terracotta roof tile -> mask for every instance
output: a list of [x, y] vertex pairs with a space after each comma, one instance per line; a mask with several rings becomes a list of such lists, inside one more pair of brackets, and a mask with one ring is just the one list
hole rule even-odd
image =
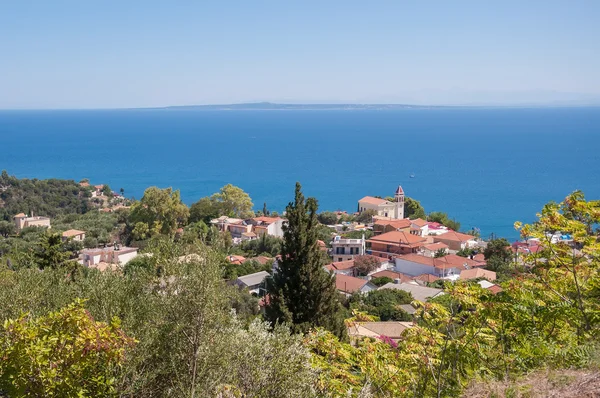
[[454, 231], [450, 231], [440, 235], [434, 236], [434, 240], [442, 240], [458, 242], [464, 242], [475, 239], [475, 237], [471, 235], [461, 233]]
[[404, 283], [410, 282], [413, 278], [407, 275], [397, 272], [389, 270], [383, 270], [370, 275], [372, 278], [376, 278], [387, 277], [392, 279], [393, 280], [400, 279], [401, 282]]
[[352, 293], [361, 289], [364, 285], [368, 283], [367, 280], [341, 274], [336, 274], [335, 276], [336, 286], [337, 290], [347, 293]]
[[378, 205], [389, 204], [393, 203], [380, 198], [376, 198], [371, 196], [366, 196], [364, 197], [357, 202], [361, 203], [365, 203], [373, 205]]
[[379, 235], [375, 236], [369, 239], [368, 242], [382, 243], [387, 244], [400, 245], [419, 246], [425, 242], [426, 242], [426, 238], [418, 236], [402, 231], [392, 231]]

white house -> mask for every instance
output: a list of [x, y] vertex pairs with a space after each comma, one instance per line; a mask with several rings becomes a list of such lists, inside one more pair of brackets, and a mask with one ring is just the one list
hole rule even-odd
[[119, 245], [105, 248], [89, 249], [84, 249], [81, 253], [82, 263], [84, 266], [91, 267], [100, 263], [105, 263], [119, 265], [123, 266], [138, 255], [138, 249], [129, 247], [119, 247]]
[[260, 290], [266, 291], [265, 279], [271, 275], [265, 271], [261, 271], [259, 272], [239, 277], [237, 279], [235, 282], [236, 285], [242, 288], [247, 288], [251, 294], [260, 295]]
[[24, 213], [20, 213], [14, 216], [14, 220], [17, 231], [20, 231], [25, 228], [30, 227], [44, 227], [51, 228], [50, 222], [50, 218], [46, 217], [38, 216], [28, 216]]
[[358, 239], [341, 238], [340, 236], [336, 236], [331, 243], [331, 256], [335, 261], [339, 262], [349, 260], [353, 258], [358, 255], [365, 255], [366, 245], [364, 234], [362, 238]]
[[447, 232], [433, 237], [434, 242], [440, 242], [446, 244], [449, 248], [449, 250], [454, 252], [459, 251], [466, 248], [474, 248], [478, 247], [478, 243], [474, 236], [453, 231], [449, 231]]
[[454, 279], [458, 279], [460, 272], [464, 270], [479, 267], [480, 263], [471, 259], [458, 256], [454, 254], [447, 255], [439, 258], [428, 257], [416, 254], [408, 254], [395, 257], [395, 271], [412, 276], [419, 276], [423, 274], [430, 274], [441, 278]]
[[253, 231], [259, 236], [266, 234], [277, 237], [283, 238], [283, 225], [285, 221], [283, 218], [277, 217], [270, 217], [262, 216], [260, 217], [256, 217], [246, 221], [248, 223], [253, 225]]
[[83, 231], [71, 229], [66, 231], [62, 233], [62, 240], [65, 241], [71, 240], [76, 241], [82, 242], [85, 238], [85, 231]]
[[404, 219], [404, 201], [405, 197], [404, 192], [401, 186], [398, 187], [395, 193], [395, 201], [391, 202], [384, 199], [368, 196], [366, 196], [358, 201], [358, 212], [361, 213], [368, 210], [373, 210], [377, 216], [386, 217], [396, 219]]
[[347, 296], [349, 296], [355, 292], [366, 293], [373, 290], [377, 290], [377, 286], [373, 284], [366, 279], [358, 278], [352, 276], [341, 274], [336, 274], [335, 278], [337, 290]]

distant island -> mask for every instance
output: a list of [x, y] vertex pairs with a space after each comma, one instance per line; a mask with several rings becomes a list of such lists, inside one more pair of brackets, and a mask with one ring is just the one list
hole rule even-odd
[[209, 111], [220, 110], [387, 110], [410, 109], [452, 108], [457, 108], [457, 106], [437, 106], [421, 105], [399, 104], [283, 104], [267, 102], [258, 102], [256, 103], [246, 103], [217, 105], [195, 105], [173, 106], [161, 107], [152, 109], [181, 110], [205, 110]]

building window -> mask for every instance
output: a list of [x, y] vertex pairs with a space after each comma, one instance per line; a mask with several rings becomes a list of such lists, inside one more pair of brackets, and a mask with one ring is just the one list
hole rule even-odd
[[388, 217], [388, 213], [386, 211], [385, 216], [386, 217]]

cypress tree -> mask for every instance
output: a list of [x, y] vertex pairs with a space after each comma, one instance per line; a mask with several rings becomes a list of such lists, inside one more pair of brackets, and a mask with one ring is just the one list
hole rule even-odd
[[263, 216], [268, 216], [268, 212], [266, 202], [264, 202], [263, 207]]
[[281, 259], [278, 263], [278, 268], [268, 289], [269, 295], [269, 304], [266, 309], [266, 317], [272, 324], [279, 323], [288, 323], [295, 332], [305, 333], [313, 327], [322, 327], [341, 337], [346, 333], [340, 310], [339, 294], [336, 289], [334, 276], [330, 274], [323, 268], [324, 262], [319, 249], [317, 233], [318, 222], [316, 213], [318, 207], [316, 199], [312, 198], [305, 199], [301, 191], [301, 185], [296, 182], [295, 200], [286, 207], [287, 223], [283, 225], [284, 237], [281, 253]]

